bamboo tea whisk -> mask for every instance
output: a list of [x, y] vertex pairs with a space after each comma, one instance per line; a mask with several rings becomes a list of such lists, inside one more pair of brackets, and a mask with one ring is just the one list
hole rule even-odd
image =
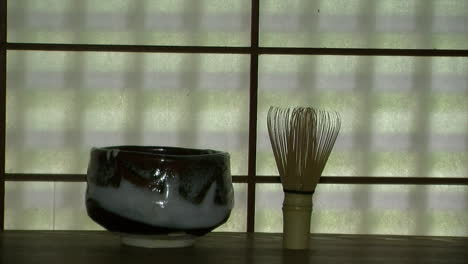
[[283, 206], [283, 244], [285, 248], [294, 249], [302, 249], [307, 248], [309, 243], [310, 221], [312, 206], [312, 196], [339, 133], [341, 122], [339, 114], [335, 112], [329, 112], [308, 107], [283, 108], [279, 107], [270, 107], [267, 118], [268, 131], [274, 155], [285, 195]]

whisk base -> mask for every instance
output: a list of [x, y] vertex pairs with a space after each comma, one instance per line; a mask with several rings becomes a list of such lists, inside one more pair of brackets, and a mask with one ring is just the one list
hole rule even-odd
[[301, 194], [285, 192], [285, 198], [283, 204], [283, 247], [287, 249], [305, 249], [309, 248], [310, 227], [312, 208], [312, 194]]

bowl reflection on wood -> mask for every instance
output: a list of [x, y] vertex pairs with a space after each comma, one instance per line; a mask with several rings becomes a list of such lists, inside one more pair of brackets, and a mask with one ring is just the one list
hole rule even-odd
[[114, 146], [116, 147], [92, 148], [87, 177], [86, 206], [88, 214], [93, 220], [108, 230], [123, 234], [122, 243], [130, 245], [152, 247], [188, 246], [193, 243], [193, 238], [204, 235], [227, 221], [230, 215], [233, 205], [233, 189], [230, 171], [229, 153], [219, 151], [168, 147], [132, 146]]

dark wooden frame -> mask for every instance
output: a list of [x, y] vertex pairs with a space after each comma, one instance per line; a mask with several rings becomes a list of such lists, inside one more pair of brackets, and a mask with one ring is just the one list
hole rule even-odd
[[6, 49], [7, 37], [7, 0], [0, 0], [0, 232], [4, 230], [5, 199], [5, 155], [6, 147], [5, 143], [6, 137], [6, 69], [6, 55], [7, 47]]
[[[149, 53], [153, 52], [172, 53], [211, 53], [250, 54], [249, 122], [248, 175], [233, 176], [233, 183], [246, 183], [248, 187], [247, 214], [247, 232], [254, 232], [255, 220], [255, 184], [270, 183], [280, 183], [279, 176], [256, 176], [257, 111], [258, 103], [257, 99], [258, 91], [258, 59], [261, 54], [317, 55], [341, 55], [364, 56], [421, 56], [468, 57], [468, 50], [386, 49], [326, 48], [303, 48], [259, 47], [259, 0], [251, 0], [251, 45], [247, 47], [181, 46], [135, 45], [106, 45], [84, 44], [54, 44], [32, 43], [7, 43], [7, 0], [0, 0], [0, 127], [0, 231], [4, 230], [5, 181], [49, 181], [72, 182], [82, 182], [86, 180], [84, 174], [31, 174], [5, 173], [6, 99], [6, 50], [34, 50], [57, 51], [83, 51], [144, 52]], [[402, 184], [425, 185], [468, 185], [468, 178], [438, 178], [416, 177], [329, 177], [325, 176], [319, 182], [323, 184]]]
[[[390, 177], [384, 176], [380, 177], [356, 176], [321, 176], [319, 183], [322, 184], [372, 184], [415, 185], [468, 185], [468, 178], [432, 177]], [[26, 181], [37, 182], [86, 182], [86, 174], [51, 174], [29, 173], [5, 173], [5, 181], [13, 181], [22, 182]], [[264, 175], [260, 176], [256, 175], [250, 179], [248, 175], [233, 175], [232, 179], [234, 183], [247, 183], [252, 182], [255, 184], [276, 183], [280, 183], [280, 179], [279, 176], [269, 175]]]

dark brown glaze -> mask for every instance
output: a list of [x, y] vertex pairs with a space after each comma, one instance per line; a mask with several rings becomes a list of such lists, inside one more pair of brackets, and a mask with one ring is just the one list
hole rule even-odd
[[[232, 182], [230, 174], [229, 157], [227, 153], [210, 150], [204, 150], [164, 147], [121, 146], [109, 148], [93, 149], [91, 153], [91, 159], [89, 165], [87, 180], [101, 187], [111, 186], [118, 189], [122, 178], [139, 187], [163, 193], [168, 179], [176, 177], [179, 183], [179, 194], [185, 199], [195, 204], [201, 203], [212, 184], [216, 185], [215, 203], [223, 206], [232, 202]], [[108, 152], [111, 150], [119, 150], [116, 155]]]

